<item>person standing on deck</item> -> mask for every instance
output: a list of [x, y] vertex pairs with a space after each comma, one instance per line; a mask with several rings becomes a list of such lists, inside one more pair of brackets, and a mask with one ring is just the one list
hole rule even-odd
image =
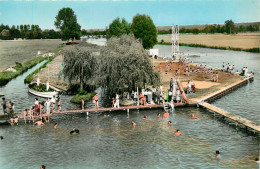
[[98, 109], [98, 94], [96, 93], [93, 98], [93, 100], [95, 104], [95, 109]]
[[116, 94], [116, 99], [114, 107], [117, 108], [119, 108], [119, 96], [120, 95]]
[[82, 110], [84, 110], [84, 101], [82, 97], [81, 100]]
[[46, 113], [48, 117], [47, 116], [48, 120], [45, 120], [48, 122], [49, 121], [50, 109], [50, 105], [51, 103], [49, 97], [48, 100], [46, 102]]
[[61, 110], [61, 100], [62, 99], [58, 98], [58, 103], [57, 104], [58, 108], [58, 112], [62, 111]]
[[8, 113], [6, 111], [6, 102], [4, 97], [3, 96], [2, 101], [1, 105], [2, 103], [3, 112], [4, 114]]

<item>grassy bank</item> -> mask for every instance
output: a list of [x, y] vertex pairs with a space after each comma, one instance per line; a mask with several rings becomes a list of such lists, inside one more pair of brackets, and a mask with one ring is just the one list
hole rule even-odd
[[81, 103], [81, 99], [83, 99], [85, 101], [91, 100], [95, 94], [96, 93], [92, 92], [88, 93], [82, 90], [78, 92], [79, 93], [75, 95], [70, 101], [70, 102], [75, 103]]
[[[226, 47], [210, 46], [199, 44], [191, 44], [181, 43], [178, 45], [183, 46], [196, 47], [205, 48], [218, 49], [227, 50], [240, 51], [251, 52], [256, 53], [260, 53], [260, 49], [258, 48], [243, 49], [241, 48]], [[160, 42], [156, 43], [159, 45], [172, 45], [172, 43]]]
[[39, 56], [39, 57], [34, 58], [24, 62], [25, 63], [15, 63], [17, 64], [13, 67], [11, 67], [17, 71], [15, 72], [10, 72], [8, 71], [4, 72], [0, 72], [0, 86], [3, 85], [7, 84], [10, 80], [14, 78], [23, 73], [37, 64], [41, 62], [47, 58], [43, 57]]
[[49, 60], [40, 67], [33, 72], [27, 76], [26, 77], [24, 80], [25, 83], [29, 83], [33, 81], [34, 77], [34, 74], [37, 74], [41, 69], [46, 67], [48, 63], [50, 63], [54, 58], [55, 57], [50, 57]]

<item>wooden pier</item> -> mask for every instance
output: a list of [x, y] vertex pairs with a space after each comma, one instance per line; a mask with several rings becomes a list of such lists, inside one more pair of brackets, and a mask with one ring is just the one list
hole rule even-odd
[[[131, 110], [148, 109], [164, 108], [165, 107], [161, 104], [145, 104], [147, 105], [131, 106], [127, 106], [116, 108], [112, 107], [106, 108], [90, 109], [86, 109], [82, 110], [83, 109], [73, 110], [66, 110], [58, 112], [54, 112], [53, 114], [57, 114], [72, 113], [82, 113], [97, 112], [114, 111], [120, 111], [124, 110], [128, 111]], [[185, 103], [174, 103], [174, 107], [182, 107], [187, 104]]]
[[259, 134], [260, 130], [260, 126], [255, 124], [255, 123], [252, 122], [239, 116], [232, 114], [222, 109], [208, 103], [204, 102], [200, 103], [199, 104], [199, 105], [205, 108], [218, 114], [223, 116], [224, 117], [229, 119], [234, 122], [235, 125], [242, 125], [248, 128], [252, 129], [253, 132], [258, 132]]
[[253, 80], [253, 77], [250, 77], [245, 79], [244, 80], [228, 86], [226, 88], [211, 94], [205, 97], [197, 102], [199, 107], [200, 106], [203, 107], [217, 114], [229, 119], [229, 120], [233, 121], [233, 124], [237, 125], [241, 125], [246, 127], [247, 128], [251, 129], [251, 131], [260, 133], [260, 126], [255, 124], [255, 123], [236, 115], [230, 113], [222, 109], [208, 103], [207, 102], [211, 101], [221, 96], [226, 94], [226, 93], [230, 92], [236, 88], [240, 87], [240, 86], [245, 84]]
[[244, 85], [253, 80], [253, 77], [248, 77], [250, 78], [247, 78], [243, 80], [236, 83], [232, 84], [221, 90], [213, 93], [205, 97], [198, 101], [197, 100], [198, 104], [200, 102], [208, 102], [220, 97], [223, 95], [224, 95], [232, 91], [237, 88], [242, 86], [243, 85]]

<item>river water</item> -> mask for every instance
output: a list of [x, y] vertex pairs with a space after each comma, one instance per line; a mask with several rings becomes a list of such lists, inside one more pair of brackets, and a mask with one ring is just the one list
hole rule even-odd
[[[69, 169], [74, 168], [147, 168], [259, 168], [253, 160], [259, 155], [259, 138], [230, 126], [214, 117], [204, 109], [196, 108], [179, 108], [170, 113], [169, 119], [156, 118], [156, 113], [163, 113], [162, 109], [152, 110], [136, 110], [130, 111], [129, 117], [125, 111], [92, 113], [87, 117], [85, 113], [56, 115], [52, 116], [51, 122], [39, 128], [31, 124], [20, 124], [17, 126], [0, 126], [0, 135], [4, 136], [4, 140], [0, 140], [0, 169], [26, 168], [31, 169], [38, 168], [43, 164], [50, 168], [58, 169], [63, 168]], [[198, 58], [193, 58], [195, 62], [207, 64], [217, 67], [221, 66], [223, 61], [233, 63], [237, 68], [246, 66], [257, 74], [253, 82], [219, 99], [213, 103], [221, 108], [258, 122], [257, 99], [252, 96], [259, 96], [259, 59], [259, 55], [250, 53], [194, 48], [180, 47], [186, 53], [200, 55]], [[12, 100], [15, 104], [16, 113], [33, 104], [35, 96], [29, 94], [26, 86], [22, 80], [37, 67], [10, 81], [6, 86], [0, 87], [0, 94], [4, 94], [7, 100]], [[79, 108], [81, 106], [69, 103], [71, 96], [61, 95], [62, 105], [62, 109], [72, 109]], [[108, 102], [104, 94], [100, 91], [97, 91], [101, 97], [101, 106], [108, 106]], [[154, 46], [166, 55], [170, 48], [169, 46]], [[214, 159], [216, 150], [220, 150], [222, 158], [219, 162]], [[80, 135], [70, 135], [69, 131], [77, 127], [80, 131]], [[184, 134], [181, 137], [173, 136], [177, 127]], [[189, 117], [193, 113], [199, 118], [191, 120]], [[93, 107], [92, 101], [88, 101], [86, 107]], [[135, 128], [130, 125], [133, 119], [137, 124]], [[58, 123], [58, 129], [53, 129], [52, 127], [55, 122]], [[173, 126], [166, 125], [168, 120], [172, 120]], [[141, 117], [145, 115], [149, 118], [145, 122]], [[243, 99], [244, 96], [248, 97], [248, 102]], [[241, 59], [241, 65], [237, 62]], [[219, 60], [219, 56], [224, 60]]]

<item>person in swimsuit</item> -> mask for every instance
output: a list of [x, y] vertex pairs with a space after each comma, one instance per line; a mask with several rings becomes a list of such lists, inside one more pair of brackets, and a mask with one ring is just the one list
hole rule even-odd
[[181, 136], [182, 134], [177, 128], [177, 131], [175, 133], [176, 136]]
[[93, 100], [95, 104], [95, 109], [98, 109], [98, 94], [96, 93], [93, 98]]

